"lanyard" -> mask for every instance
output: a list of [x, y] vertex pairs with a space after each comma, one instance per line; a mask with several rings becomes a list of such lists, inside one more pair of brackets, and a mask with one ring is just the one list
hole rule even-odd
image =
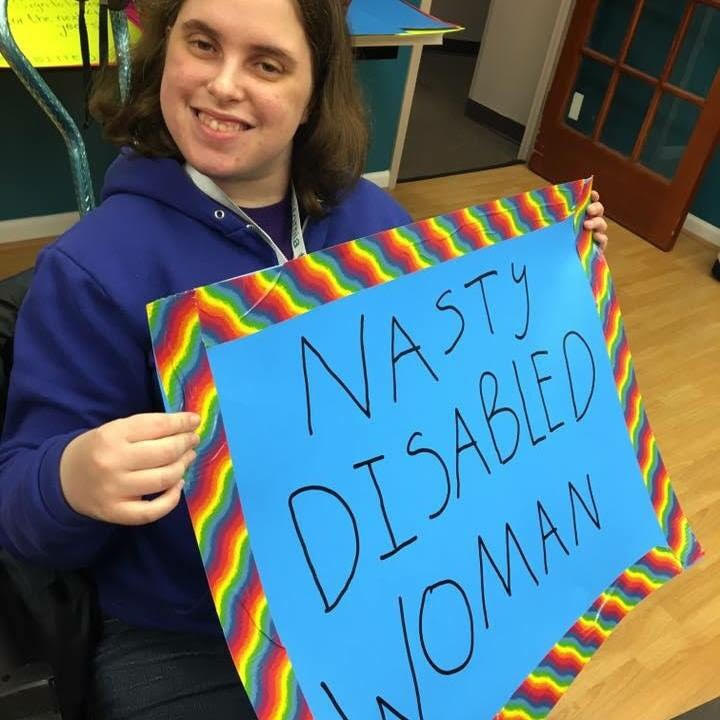
[[295, 189], [293, 183], [291, 183], [291, 245], [294, 259], [302, 255], [306, 254], [306, 249], [304, 240], [303, 229], [300, 220], [299, 206]]
[[204, 175], [186, 163], [185, 170], [195, 185], [206, 194], [238, 215], [247, 223], [249, 229], [251, 228], [258, 232], [274, 251], [278, 264], [283, 264], [290, 259], [294, 259], [306, 254], [306, 249], [303, 232], [307, 224], [308, 218], [301, 224], [298, 201], [294, 185], [291, 181], [291, 245], [293, 253], [293, 258], [287, 258], [266, 231], [253, 220], [222, 191], [210, 178]]
[[293, 182], [291, 184], [291, 246], [293, 253], [293, 258], [286, 258], [285, 256], [267, 232], [247, 215], [243, 210], [233, 203], [235, 212], [239, 214], [258, 231], [274, 251], [279, 264], [283, 264], [290, 259], [294, 259], [306, 254], [306, 248], [304, 240], [303, 230], [307, 223], [301, 224], [300, 218], [299, 207], [296, 193]]

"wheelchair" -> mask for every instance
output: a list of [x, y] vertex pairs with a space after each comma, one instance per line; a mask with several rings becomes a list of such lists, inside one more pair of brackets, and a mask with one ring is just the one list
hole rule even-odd
[[[100, 625], [100, 615], [92, 582], [81, 572], [63, 572], [36, 566], [13, 557], [0, 548], [0, 717], [4, 720], [85, 720], [90, 664]], [[68, 151], [78, 209], [82, 215], [92, 209], [94, 202], [90, 170], [82, 137], [74, 121], [16, 44], [9, 24], [7, 0], [0, 0], [0, 52], [16, 75], [61, 133]], [[0, 281], [0, 428], [3, 422], [11, 364], [14, 329], [18, 310], [32, 279], [32, 268]], [[107, 23], [111, 23], [116, 53], [121, 96], [126, 93], [130, 78], [128, 26], [125, 10], [129, 0], [100, 0], [100, 59], [107, 61]], [[89, 70], [87, 34], [84, 18], [84, 0], [79, 1], [80, 42], [86, 74]]]

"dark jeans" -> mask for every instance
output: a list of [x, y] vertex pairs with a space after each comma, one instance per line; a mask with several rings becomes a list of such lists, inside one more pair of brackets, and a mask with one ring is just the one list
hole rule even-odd
[[90, 705], [90, 719], [98, 720], [256, 720], [256, 716], [236, 672], [223, 638], [143, 629], [131, 627], [115, 619], [106, 619], [93, 664], [93, 694]]

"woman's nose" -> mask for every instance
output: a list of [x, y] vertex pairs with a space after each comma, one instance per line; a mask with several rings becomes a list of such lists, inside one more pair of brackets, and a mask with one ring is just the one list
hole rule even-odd
[[207, 85], [208, 90], [213, 97], [219, 102], [227, 103], [237, 101], [243, 98], [245, 94], [243, 75], [237, 64], [230, 62], [225, 62], [217, 68], [217, 72], [211, 77]]

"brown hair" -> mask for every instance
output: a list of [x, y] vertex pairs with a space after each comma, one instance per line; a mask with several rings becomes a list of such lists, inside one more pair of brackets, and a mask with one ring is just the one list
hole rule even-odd
[[[356, 182], [363, 170], [368, 142], [366, 115], [354, 78], [351, 42], [347, 28], [342, 0], [294, 0], [297, 4], [311, 51], [313, 70], [313, 91], [307, 121], [298, 128], [294, 139], [291, 171], [301, 208], [309, 215], [320, 216], [340, 200], [341, 194]], [[167, 28], [174, 24], [184, 0], [138, 0], [136, 4], [141, 15], [143, 32], [132, 52], [131, 81], [126, 103], [120, 101], [116, 70], [112, 69], [99, 77], [90, 104], [92, 114], [103, 127], [107, 139], [119, 145], [129, 145], [145, 156], [183, 158], [165, 124], [160, 107], [160, 90], [166, 51]]]

